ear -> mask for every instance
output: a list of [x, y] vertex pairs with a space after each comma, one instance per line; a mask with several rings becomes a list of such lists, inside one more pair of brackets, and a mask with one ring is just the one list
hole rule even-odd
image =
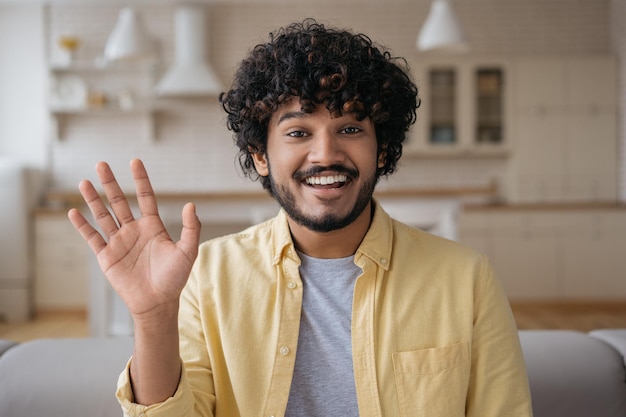
[[257, 152], [251, 155], [254, 163], [255, 168], [257, 172], [260, 176], [268, 176], [269, 174], [268, 164], [267, 159], [265, 154]]
[[385, 166], [387, 155], [385, 151], [382, 151], [378, 156], [377, 166], [378, 168], [382, 168]]

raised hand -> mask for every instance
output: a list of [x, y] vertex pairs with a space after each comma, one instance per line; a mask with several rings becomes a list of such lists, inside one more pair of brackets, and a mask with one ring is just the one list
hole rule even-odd
[[135, 184], [138, 204], [141, 214], [140, 218], [135, 219], [128, 202], [108, 164], [101, 162], [97, 164], [96, 170], [112, 212], [109, 211], [91, 182], [84, 180], [79, 185], [79, 189], [101, 231], [96, 230], [77, 209], [70, 210], [68, 216], [71, 222], [88, 244], [97, 257], [99, 265], [107, 279], [126, 304], [131, 314], [136, 318], [150, 314], [163, 307], [167, 308], [177, 304], [181, 292], [186, 282], [197, 254], [200, 232], [200, 223], [196, 215], [195, 207], [191, 202], [185, 205], [182, 212], [183, 229], [179, 241], [175, 243], [169, 236], [159, 215], [155, 196], [143, 163], [135, 158], [130, 165]]

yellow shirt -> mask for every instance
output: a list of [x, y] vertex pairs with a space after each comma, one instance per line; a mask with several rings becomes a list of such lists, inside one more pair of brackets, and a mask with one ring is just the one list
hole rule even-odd
[[[527, 417], [532, 415], [528, 382], [516, 328], [507, 300], [485, 257], [459, 244], [410, 227], [394, 220], [377, 203], [372, 223], [353, 260], [364, 271], [355, 283], [352, 316], [352, 353], [359, 412], [361, 416], [420, 416]], [[120, 376], [117, 394], [126, 416], [216, 416], [220, 417], [283, 416], [286, 408], [295, 361], [302, 301], [302, 284], [299, 274], [300, 261], [291, 238], [285, 213], [281, 211], [277, 217], [239, 233], [202, 243], [199, 255], [181, 299], [179, 321], [183, 370], [177, 393], [165, 402], [146, 407], [133, 403], [127, 368]]]

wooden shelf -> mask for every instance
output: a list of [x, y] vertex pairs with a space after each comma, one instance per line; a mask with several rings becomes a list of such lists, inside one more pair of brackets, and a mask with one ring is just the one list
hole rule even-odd
[[143, 120], [144, 126], [144, 139], [148, 142], [152, 142], [156, 140], [156, 128], [155, 115], [157, 111], [155, 108], [142, 106], [126, 110], [118, 107], [106, 106], [101, 108], [97, 107], [74, 108], [52, 107], [50, 113], [52, 119], [51, 124], [51, 130], [55, 140], [62, 140], [65, 136], [65, 128], [66, 118], [71, 117], [83, 117], [87, 116], [92, 117], [135, 117]]
[[[157, 63], [152, 61], [98, 65], [93, 61], [77, 61], [66, 64], [52, 64], [49, 68], [52, 88], [49, 99], [49, 111], [51, 118], [52, 133], [57, 141], [66, 137], [65, 125], [70, 117], [133, 117], [143, 124], [145, 140], [152, 142], [156, 139], [155, 116], [156, 111], [155, 106], [156, 100], [152, 90]], [[126, 94], [128, 98], [121, 95]]]

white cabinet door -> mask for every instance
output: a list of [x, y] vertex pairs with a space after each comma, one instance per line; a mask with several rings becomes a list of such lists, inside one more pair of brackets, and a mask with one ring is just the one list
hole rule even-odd
[[565, 126], [562, 115], [565, 104], [565, 85], [562, 72], [564, 68], [559, 60], [547, 58], [526, 58], [516, 61], [514, 100], [515, 112], [513, 157], [511, 161], [511, 167], [514, 171], [512, 183], [514, 188], [509, 195], [514, 202], [541, 202], [558, 201], [562, 199], [562, 173], [564, 168]]
[[622, 299], [626, 297], [626, 213], [621, 210], [603, 210], [599, 211], [585, 211], [579, 214], [574, 228], [572, 223], [562, 234], [561, 239], [562, 254], [563, 297], [574, 299]]
[[564, 106], [566, 98], [566, 85], [563, 73], [563, 64], [562, 60], [553, 58], [521, 58], [516, 61], [514, 100], [516, 112], [528, 113], [545, 112], [553, 112], [560, 109]]
[[525, 114], [518, 117], [514, 157], [511, 162], [515, 172], [515, 180], [516, 192], [510, 193], [515, 202], [549, 202], [563, 200], [563, 177], [565, 144], [563, 131], [565, 127], [560, 116], [548, 113]]
[[552, 299], [558, 297], [559, 288], [558, 261], [558, 242], [551, 213], [511, 211], [503, 212], [492, 215], [493, 235], [493, 251], [494, 263], [508, 295], [513, 299]]
[[617, 81], [617, 64], [615, 58], [608, 56], [603, 57], [574, 57], [568, 58], [565, 62], [566, 98], [565, 102], [570, 106], [585, 109], [597, 107], [603, 110], [615, 111], [615, 107], [617, 103], [616, 89]]
[[563, 57], [557, 58], [521, 58], [516, 62], [515, 81], [515, 100], [514, 151], [510, 167], [512, 189], [509, 194], [512, 202], [546, 202], [615, 201], [616, 196], [617, 158], [616, 80], [615, 63], [611, 57]]
[[489, 213], [481, 210], [473, 211], [461, 211], [458, 224], [459, 228], [459, 241], [463, 244], [473, 248], [489, 257], [490, 260], [493, 261], [492, 229], [489, 221]]
[[567, 81], [567, 107], [566, 154], [564, 175], [566, 179], [566, 193], [573, 201], [615, 201], [617, 197], [617, 154], [618, 150], [616, 112], [617, 99], [616, 95], [617, 81], [615, 60], [611, 57], [579, 57], [568, 59], [565, 73]]
[[624, 252], [626, 245], [626, 239], [615, 236], [604, 236], [591, 239], [582, 237], [569, 239], [562, 242], [564, 255], [563, 272], [565, 283], [563, 290], [563, 298], [580, 299], [614, 298], [623, 299], [626, 295], [626, 264]]
[[559, 297], [558, 272], [558, 244], [555, 236], [512, 236], [496, 238], [494, 245], [494, 266], [509, 298], [517, 300], [524, 299], [554, 299]]
[[565, 137], [565, 157], [563, 174], [564, 180], [564, 194], [569, 201], [617, 201], [617, 180], [618, 172], [617, 168], [618, 150], [615, 112], [591, 111], [576, 114], [570, 114], [567, 119], [568, 123], [567, 135]]
[[35, 308], [39, 310], [83, 310], [87, 309], [88, 287], [88, 278], [87, 261], [89, 255], [87, 246], [68, 220], [65, 212], [37, 214], [35, 221], [36, 252], [35, 283]]
[[460, 230], [461, 242], [488, 254], [509, 298], [516, 300], [568, 299], [573, 300], [626, 299], [626, 211], [619, 209], [598, 209], [546, 210], [492, 210], [465, 212], [460, 216]]
[[481, 212], [465, 213], [461, 216], [460, 229], [462, 243], [472, 246], [488, 255], [494, 267], [496, 275], [501, 282], [508, 297], [515, 300], [526, 299], [554, 299], [560, 296], [558, 255], [559, 249], [557, 235], [554, 230], [552, 216], [538, 215], [533, 212], [488, 210]]

